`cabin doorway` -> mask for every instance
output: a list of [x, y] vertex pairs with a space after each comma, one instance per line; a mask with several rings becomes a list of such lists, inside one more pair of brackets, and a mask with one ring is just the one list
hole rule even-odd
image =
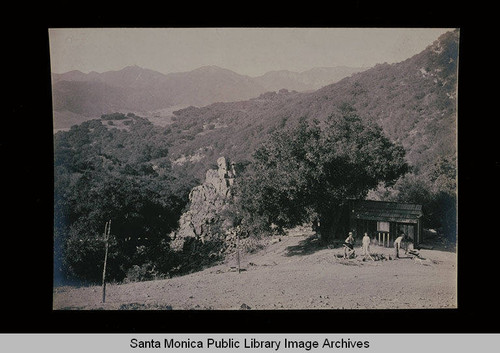
[[404, 233], [410, 242], [414, 242], [415, 238], [415, 225], [413, 224], [398, 224], [397, 226], [398, 232], [398, 236], [402, 233]]

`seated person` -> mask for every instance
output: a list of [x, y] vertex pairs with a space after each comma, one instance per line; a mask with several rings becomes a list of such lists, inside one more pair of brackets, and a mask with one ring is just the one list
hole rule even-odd
[[343, 245], [344, 247], [344, 258], [351, 258], [354, 254], [354, 243], [355, 241], [353, 237], [353, 233], [351, 232], [349, 232], [349, 234], [345, 241]]

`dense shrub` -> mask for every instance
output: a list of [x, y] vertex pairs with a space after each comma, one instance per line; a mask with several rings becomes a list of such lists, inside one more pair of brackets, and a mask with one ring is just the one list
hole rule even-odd
[[104, 120], [123, 120], [127, 118], [128, 117], [124, 114], [120, 113], [113, 113], [109, 114], [105, 114], [101, 115], [101, 119]]
[[165, 274], [159, 272], [154, 264], [150, 262], [139, 265], [132, 265], [128, 270], [126, 276], [124, 280], [125, 283], [134, 282], [146, 281], [151, 280], [163, 279], [167, 277]]
[[109, 130], [98, 120], [88, 121], [65, 132], [58, 132], [54, 138], [54, 155], [55, 159], [54, 178], [54, 220], [56, 277], [60, 279], [99, 282], [102, 277], [104, 253], [103, 233], [106, 222], [112, 220], [107, 269], [107, 279], [120, 281], [128, 277], [137, 280], [168, 273], [176, 265], [169, 251], [169, 232], [177, 226], [178, 219], [187, 202], [188, 194], [195, 181], [187, 175], [178, 175], [171, 167], [168, 157], [168, 145], [165, 141], [162, 129], [139, 117], [134, 117], [129, 131]]

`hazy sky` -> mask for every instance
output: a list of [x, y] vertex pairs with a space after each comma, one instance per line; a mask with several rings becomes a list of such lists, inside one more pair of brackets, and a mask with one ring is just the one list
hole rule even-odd
[[327, 67], [341, 65], [357, 67], [369, 67], [382, 62], [392, 63], [402, 61], [422, 51], [442, 34], [453, 29], [437, 28], [400, 29], [364, 28], [185, 28], [166, 29], [148, 28], [104, 29], [82, 29], [49, 29], [51, 67], [53, 72], [61, 73], [73, 70], [102, 72], [121, 69], [127, 66], [135, 65], [165, 73], [189, 71], [205, 65], [216, 65], [248, 76], [258, 76], [273, 70], [287, 70], [300, 72], [316, 67]]

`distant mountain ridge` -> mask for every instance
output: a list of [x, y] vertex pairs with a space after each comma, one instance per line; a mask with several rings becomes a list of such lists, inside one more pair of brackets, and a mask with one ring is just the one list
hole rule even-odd
[[254, 78], [215, 66], [204, 66], [191, 71], [165, 74], [136, 66], [129, 66], [119, 70], [100, 73], [95, 72], [85, 73], [75, 70], [60, 74], [52, 73], [53, 89], [53, 107], [55, 111], [61, 112], [65, 111], [86, 116], [95, 116], [116, 111], [152, 111], [173, 106], [203, 106], [217, 102], [241, 101], [256, 97], [264, 92], [282, 89], [303, 91], [316, 89], [364, 69], [340, 67], [312, 69], [301, 73], [286, 71], [276, 71]]
[[300, 73], [286, 70], [272, 71], [268, 72], [261, 76], [255, 78], [259, 84], [265, 87], [269, 91], [276, 91], [284, 88], [289, 90], [304, 91], [311, 91], [336, 82], [355, 73], [363, 71], [369, 68], [358, 68], [343, 66], [338, 66], [334, 67], [317, 67]]
[[410, 165], [419, 173], [427, 173], [439, 158], [456, 159], [458, 70], [458, 31], [452, 31], [442, 35], [422, 52], [402, 62], [393, 64], [379, 64], [365, 71], [356, 73], [337, 82], [311, 92], [295, 92], [285, 91], [266, 93], [246, 101], [213, 104], [199, 108], [192, 107], [175, 112], [176, 122], [168, 127], [168, 137], [172, 142], [171, 152], [173, 161], [184, 156], [187, 161], [192, 154], [198, 156], [196, 164], [191, 167], [206, 171], [220, 155], [238, 161], [249, 159], [251, 154], [269, 133], [296, 124], [301, 119], [322, 121], [343, 105], [348, 104], [362, 117], [378, 124], [389, 138], [403, 146]]

